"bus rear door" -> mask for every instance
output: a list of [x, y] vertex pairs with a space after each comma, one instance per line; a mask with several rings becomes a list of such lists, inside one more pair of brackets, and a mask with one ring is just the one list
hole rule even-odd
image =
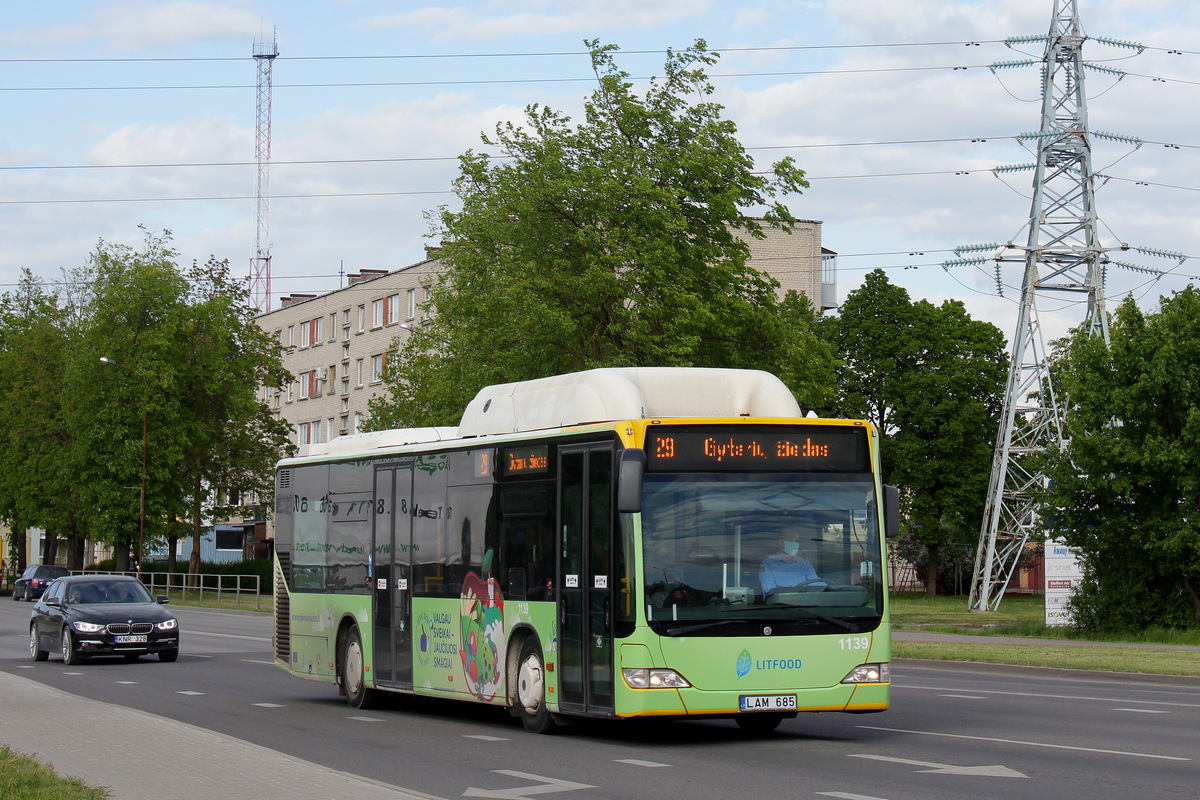
[[559, 629], [559, 702], [561, 711], [604, 716], [612, 713], [614, 689], [612, 626], [614, 582], [612, 578], [613, 524], [613, 445], [563, 445], [559, 450], [560, 521], [559, 528], [561, 539], [559, 573], [561, 584], [558, 609]]

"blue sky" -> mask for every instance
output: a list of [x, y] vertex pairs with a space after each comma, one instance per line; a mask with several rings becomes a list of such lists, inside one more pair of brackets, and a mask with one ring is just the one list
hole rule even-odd
[[[824, 221], [824, 245], [840, 253], [839, 297], [858, 285], [866, 271], [879, 266], [915, 297], [964, 300], [970, 312], [1013, 334], [1021, 274], [1013, 267], [1002, 274], [1003, 296], [991, 268], [944, 271], [939, 265], [957, 244], [1024, 241], [1031, 173], [998, 178], [991, 167], [1032, 160], [1014, 136], [1038, 128], [1040, 108], [1037, 69], [990, 71], [990, 63], [1041, 55], [1041, 43], [1019, 52], [1001, 43], [1006, 37], [1047, 32], [1053, 0], [770, 0], [494, 0], [490, 2], [318, 2], [231, 0], [177, 2], [99, 1], [10, 4], [0, 25], [0, 285], [8, 289], [24, 267], [51, 282], [84, 261], [98, 240], [137, 243], [139, 225], [172, 231], [182, 259], [228, 258], [239, 273], [247, 270], [254, 243], [255, 40], [276, 35], [280, 54], [274, 63], [271, 230], [273, 294], [337, 289], [340, 271], [404, 266], [423, 257], [426, 210], [451, 202], [455, 158], [501, 121], [518, 120], [525, 105], [537, 102], [573, 113], [593, 86], [583, 40], [595, 38], [621, 46], [620, 65], [638, 79], [661, 71], [664, 50], [703, 38], [723, 56], [713, 71], [717, 97], [762, 165], [789, 154], [810, 174], [811, 189], [786, 201], [797, 216]], [[1110, 305], [1132, 292], [1146, 308], [1200, 274], [1200, 136], [1196, 131], [1200, 83], [1200, 6], [1188, 0], [1080, 0], [1087, 34], [1148, 44], [1143, 54], [1088, 42], [1086, 58], [1130, 73], [1120, 81], [1096, 72], [1087, 75], [1091, 128], [1141, 137], [1142, 147], [1096, 141], [1093, 166], [1107, 176], [1097, 193], [1102, 239], [1180, 252], [1194, 258], [1144, 262], [1170, 273], [1158, 278], [1114, 269], [1109, 280]], [[1061, 302], [1047, 331], [1078, 323], [1082, 311]]]

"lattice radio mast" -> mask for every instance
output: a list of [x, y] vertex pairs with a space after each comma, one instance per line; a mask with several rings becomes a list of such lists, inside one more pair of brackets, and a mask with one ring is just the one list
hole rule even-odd
[[257, 63], [257, 104], [255, 149], [257, 165], [256, 184], [256, 230], [254, 254], [251, 259], [249, 285], [250, 304], [260, 313], [270, 312], [271, 300], [270, 264], [271, 260], [270, 221], [270, 180], [272, 66], [278, 50], [274, 32], [271, 42], [260, 41], [253, 44], [253, 55]]
[[[1018, 320], [968, 606], [976, 610], [995, 610], [1037, 520], [1032, 493], [1044, 480], [1029, 458], [1042, 449], [1064, 446], [1063, 427], [1064, 399], [1057, 394], [1050, 375], [1048, 356], [1038, 316], [1037, 297], [1062, 293], [1086, 298], [1086, 310], [1081, 329], [1108, 342], [1108, 325], [1103, 302], [1106, 263], [1098, 238], [1091, 154], [1092, 134], [1089, 130], [1084, 81], [1083, 44], [1086, 37], [1080, 25], [1076, 0], [1056, 0], [1043, 62], [1041, 130], [1019, 137], [1037, 144], [1028, 238], [1022, 258], [997, 258], [997, 274], [1001, 260], [1025, 261]], [[1039, 63], [1031, 61], [993, 65], [993, 69]], [[1009, 44], [1039, 41], [1043, 36], [1007, 40]]]

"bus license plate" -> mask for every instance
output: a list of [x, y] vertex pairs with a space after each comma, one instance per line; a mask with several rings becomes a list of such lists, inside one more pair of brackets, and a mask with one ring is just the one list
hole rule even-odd
[[776, 711], [797, 710], [797, 699], [795, 694], [784, 694], [782, 695], [746, 695], [740, 696], [740, 711], [744, 712], [755, 711]]
[[142, 634], [140, 635], [117, 635], [115, 638], [117, 644], [140, 643], [147, 643], [147, 635]]

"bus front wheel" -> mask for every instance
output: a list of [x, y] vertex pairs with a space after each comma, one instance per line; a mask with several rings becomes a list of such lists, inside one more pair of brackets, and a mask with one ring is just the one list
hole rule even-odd
[[536, 638], [531, 637], [523, 643], [518, 666], [517, 707], [523, 725], [527, 731], [540, 734], [554, 732], [556, 724], [546, 705], [545, 667], [542, 652]]
[[348, 632], [342, 656], [342, 684], [348, 704], [351, 708], [360, 709], [369, 708], [374, 705], [376, 693], [365, 685], [365, 662], [361, 637], [358, 628], [354, 627]]

